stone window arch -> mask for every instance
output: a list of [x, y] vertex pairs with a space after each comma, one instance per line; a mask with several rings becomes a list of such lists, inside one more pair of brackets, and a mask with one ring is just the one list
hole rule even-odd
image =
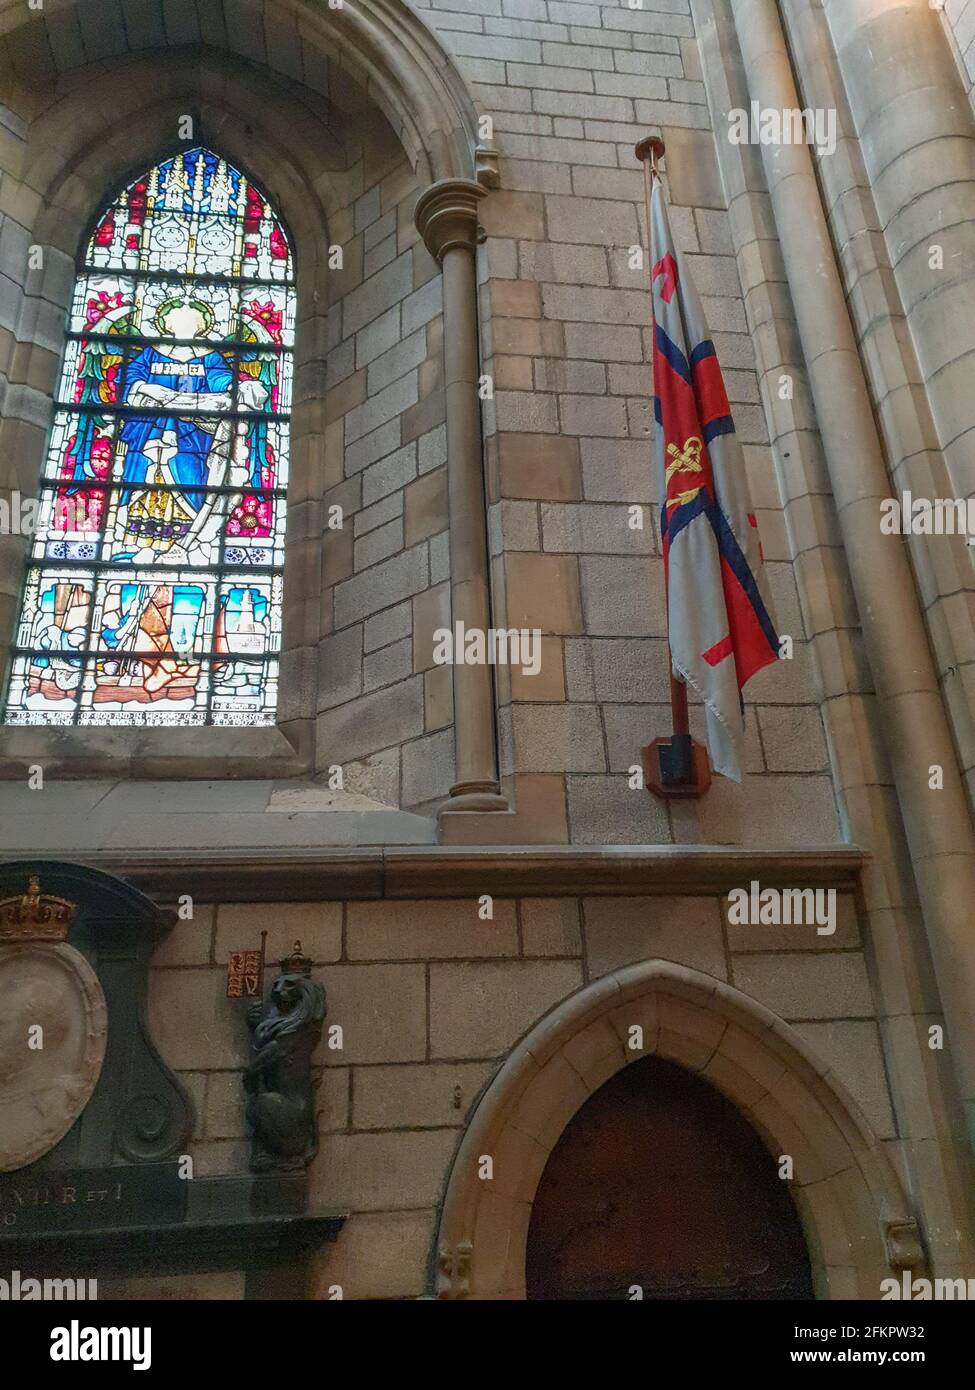
[[[5, 484], [27, 499], [38, 495], [77, 266], [108, 191], [124, 187], [140, 172], [153, 167], [162, 152], [204, 144], [256, 180], [274, 207], [292, 243], [297, 271], [287, 541], [284, 558], [284, 605], [277, 723], [252, 727], [145, 726], [139, 729], [0, 724], [0, 763], [6, 776], [20, 775], [39, 762], [49, 775], [160, 777], [290, 777], [308, 770], [311, 760], [304, 733], [314, 706], [318, 653], [314, 606], [320, 596], [318, 511], [322, 502], [315, 472], [322, 441], [321, 406], [328, 342], [330, 225], [346, 160], [340, 134], [328, 127], [327, 102], [296, 104], [297, 86], [267, 74], [246, 72], [235, 59], [201, 55], [199, 71], [187, 68], [177, 51], [117, 57], [116, 115], [111, 121], [97, 108], [98, 69], [81, 68], [65, 94], [22, 130], [22, 150], [4, 155], [6, 187], [20, 189], [23, 224], [5, 259], [16, 329], [17, 355], [8, 366], [12, 381], [0, 424], [0, 451], [9, 462]], [[0, 582], [0, 641], [5, 647], [14, 637], [28, 538], [12, 533], [0, 538], [5, 582]], [[192, 115], [192, 139], [178, 140], [178, 122], [184, 114]], [[255, 91], [260, 92], [262, 120], [252, 121]], [[31, 247], [43, 253], [32, 266]]]
[[[56, 16], [0, 3], [6, 48], [0, 65], [10, 138], [0, 156], [5, 192], [6, 306], [11, 338], [10, 387], [0, 428], [0, 452], [9, 462], [1, 485], [29, 498], [37, 492], [62, 346], [60, 324], [71, 297], [76, 251], [93, 211], [131, 169], [148, 166], [173, 140], [178, 118], [193, 115], [194, 141], [208, 144], [260, 180], [292, 232], [298, 265], [292, 454], [278, 724], [243, 730], [147, 727], [139, 731], [0, 726], [0, 773], [19, 777], [39, 762], [52, 776], [209, 777], [226, 775], [261, 778], [297, 777], [335, 761], [317, 725], [332, 578], [323, 575], [323, 458], [328, 422], [323, 402], [334, 376], [326, 360], [337, 345], [338, 318], [329, 308], [343, 292], [328, 261], [331, 242], [344, 240], [362, 149], [381, 144], [379, 168], [403, 158], [411, 198], [427, 192], [421, 235], [442, 269], [444, 320], [464, 340], [465, 382], [449, 384], [447, 415], [451, 570], [461, 574], [454, 597], [466, 621], [480, 621], [490, 588], [481, 524], [471, 524], [469, 498], [482, 502], [481, 427], [464, 399], [478, 356], [474, 263], [478, 202], [498, 181], [494, 151], [482, 143], [476, 108], [463, 81], [432, 31], [404, 0], [368, 0], [339, 14], [309, 0], [266, 0], [268, 43], [245, 44], [250, 29], [219, 18], [253, 8], [250, 0], [193, 0], [176, 35], [159, 0], [146, 6], [159, 20], [106, 33], [99, 62], [91, 62], [83, 47], [59, 44], [60, 28], [77, 14], [87, 33], [96, 0], [66, 0]], [[492, 686], [480, 671], [476, 697], [453, 699], [466, 715], [454, 724], [457, 776], [450, 803], [460, 810], [506, 810], [508, 801], [498, 794]], [[24, 548], [18, 535], [0, 537], [0, 644], [7, 647], [16, 624]], [[44, 248], [44, 268], [27, 267], [28, 248]], [[114, 89], [110, 114], [101, 98], [108, 66]]]

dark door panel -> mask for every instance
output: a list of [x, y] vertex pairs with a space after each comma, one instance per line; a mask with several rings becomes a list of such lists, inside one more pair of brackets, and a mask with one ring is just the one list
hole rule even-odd
[[813, 1296], [808, 1255], [794, 1205], [771, 1155], [738, 1109], [712, 1087], [673, 1063], [651, 1057], [627, 1067], [592, 1096], [570, 1123], [549, 1158], [536, 1195], [529, 1232], [526, 1276], [529, 1299], [606, 1299], [631, 1297], [630, 1286], [639, 1285], [645, 1299], [807, 1299]]

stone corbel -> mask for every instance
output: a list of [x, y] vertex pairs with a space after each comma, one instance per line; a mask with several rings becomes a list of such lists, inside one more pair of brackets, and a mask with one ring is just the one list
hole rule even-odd
[[453, 1246], [441, 1245], [438, 1251], [436, 1293], [437, 1298], [444, 1300], [459, 1300], [468, 1297], [470, 1293], [470, 1270], [473, 1248], [471, 1240], [464, 1240]]
[[499, 153], [490, 143], [479, 144], [475, 149], [475, 173], [476, 181], [483, 187], [487, 189], [495, 189], [500, 187]]
[[885, 1232], [885, 1246], [889, 1268], [896, 1271], [911, 1270], [924, 1267], [926, 1261], [918, 1222], [912, 1218], [886, 1222]]

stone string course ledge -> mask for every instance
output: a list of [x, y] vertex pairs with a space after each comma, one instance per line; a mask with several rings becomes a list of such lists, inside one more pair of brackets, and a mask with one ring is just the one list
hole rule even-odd
[[867, 857], [855, 846], [824, 846], [798, 850], [756, 851], [717, 846], [618, 846], [594, 848], [563, 846], [481, 848], [424, 846], [345, 850], [267, 848], [260, 859], [206, 849], [181, 851], [178, 856], [162, 852], [122, 854], [108, 850], [86, 853], [84, 863], [115, 873], [161, 901], [189, 892], [198, 901], [292, 901], [385, 898], [516, 896], [520, 893], [557, 897], [574, 892], [599, 895], [663, 892], [695, 895], [722, 892], [756, 879], [764, 886], [830, 887], [852, 893]]

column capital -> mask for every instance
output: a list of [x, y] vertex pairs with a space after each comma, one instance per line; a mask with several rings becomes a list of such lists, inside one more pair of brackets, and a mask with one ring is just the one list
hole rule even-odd
[[477, 213], [479, 201], [486, 196], [487, 190], [475, 181], [463, 179], [444, 179], [431, 184], [420, 197], [414, 211], [415, 224], [429, 252], [439, 263], [449, 249], [460, 246], [473, 250], [477, 241]]

